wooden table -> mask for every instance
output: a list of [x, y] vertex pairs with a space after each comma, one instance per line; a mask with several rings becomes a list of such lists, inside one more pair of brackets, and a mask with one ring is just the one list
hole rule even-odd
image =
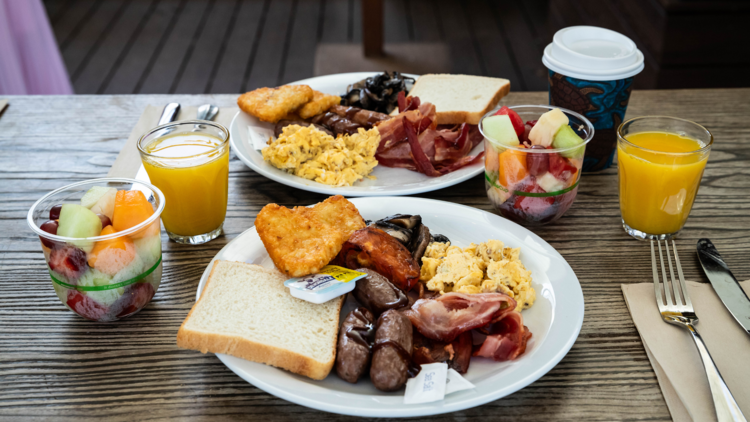
[[[234, 105], [235, 95], [195, 96], [152, 96], [13, 97], [0, 120], [0, 275], [0, 419], [86, 419], [100, 417], [109, 421], [178, 418], [221, 418], [307, 421], [313, 418], [352, 419], [314, 411], [271, 396], [238, 378], [213, 356], [175, 348], [176, 331], [193, 303], [199, 279], [210, 259], [230, 240], [251, 226], [258, 211], [270, 201], [288, 206], [318, 203], [324, 196], [290, 188], [259, 176], [233, 157], [230, 166], [230, 197], [224, 236], [202, 246], [186, 246], [168, 242], [164, 234], [164, 271], [162, 285], [150, 305], [133, 317], [116, 323], [100, 324], [83, 320], [66, 309], [54, 293], [38, 241], [24, 221], [32, 203], [50, 190], [76, 181], [105, 176], [145, 105], [177, 101], [187, 106], [210, 102], [222, 106]], [[580, 280], [586, 301], [584, 325], [578, 340], [560, 364], [532, 385], [503, 399], [473, 409], [423, 420], [485, 417], [500, 420], [595, 420], [642, 419], [668, 420], [670, 416], [634, 325], [623, 301], [620, 284], [650, 282], [651, 274], [648, 244], [628, 238], [620, 226], [616, 167], [600, 173], [584, 175], [574, 206], [556, 224], [533, 230], [565, 256]], [[693, 212], [678, 242], [686, 278], [706, 281], [695, 259], [694, 244], [699, 237], [711, 237], [739, 279], [750, 278], [750, 119], [750, 89], [721, 90], [639, 91], [633, 92], [628, 117], [647, 114], [672, 115], [698, 121], [713, 131], [716, 141]], [[491, 211], [481, 176], [459, 185], [419, 196], [455, 202]], [[508, 104], [547, 103], [547, 93], [512, 93], [503, 101]]]

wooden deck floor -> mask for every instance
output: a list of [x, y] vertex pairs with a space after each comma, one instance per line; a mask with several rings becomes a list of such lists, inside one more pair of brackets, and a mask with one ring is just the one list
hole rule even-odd
[[[234, 93], [265, 86], [273, 86], [312, 76], [317, 43], [361, 43], [360, 0], [44, 0], [49, 16], [76, 93], [84, 94], [177, 93]], [[385, 0], [385, 42], [445, 42], [451, 50], [453, 72], [509, 78], [515, 91], [547, 90], [546, 71], [541, 62], [542, 49], [551, 39], [546, 21], [547, 4], [545, 0], [510, 1], [506, 0]]]

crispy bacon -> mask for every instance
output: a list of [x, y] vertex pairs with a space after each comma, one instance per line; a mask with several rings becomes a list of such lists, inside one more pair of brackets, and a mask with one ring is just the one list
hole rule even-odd
[[420, 102], [418, 97], [405, 97], [401, 95], [399, 99], [400, 114], [389, 120], [376, 124], [382, 137], [376, 154], [379, 164], [388, 167], [398, 167], [418, 171], [432, 177], [437, 177], [478, 161], [483, 155], [468, 156], [472, 149], [482, 141], [483, 137], [475, 125], [463, 124], [459, 126], [436, 126], [436, 111], [433, 104], [426, 102]]
[[476, 328], [480, 328], [500, 319], [504, 315], [510, 312], [517, 306], [514, 299], [504, 294], [498, 293], [466, 294], [451, 292], [443, 295], [436, 299], [421, 299], [415, 302], [411, 309], [404, 312], [419, 331], [425, 337], [445, 342], [451, 342], [460, 334]]
[[527, 343], [532, 335], [527, 327], [523, 325], [523, 319], [520, 312], [514, 311], [506, 314], [498, 320], [490, 324], [485, 330], [488, 334], [481, 346], [472, 355], [491, 358], [496, 361], [505, 361], [515, 359], [525, 352]]

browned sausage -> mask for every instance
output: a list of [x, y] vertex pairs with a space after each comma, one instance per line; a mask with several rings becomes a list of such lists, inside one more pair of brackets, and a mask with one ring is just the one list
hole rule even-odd
[[391, 309], [382, 314], [378, 320], [370, 374], [371, 379], [376, 388], [382, 391], [394, 391], [400, 389], [406, 382], [414, 365], [411, 360], [412, 342], [412, 325], [409, 319], [398, 311]]
[[365, 278], [358, 280], [355, 288], [353, 291], [354, 296], [360, 304], [367, 308], [377, 317], [388, 309], [398, 309], [407, 306], [409, 301], [405, 293], [393, 284], [385, 277], [379, 273], [373, 270], [365, 268], [361, 268], [356, 270], [368, 274]]
[[337, 352], [335, 366], [336, 372], [340, 378], [351, 383], [356, 383], [360, 377], [364, 374], [370, 364], [371, 356], [371, 346], [374, 336], [373, 315], [366, 309], [360, 307], [350, 312], [345, 319], [340, 330], [337, 348]]
[[348, 106], [334, 105], [329, 111], [347, 119], [368, 129], [372, 127], [379, 122], [391, 119], [393, 117], [386, 114], [354, 107]]
[[336, 134], [353, 134], [358, 133], [358, 129], [363, 126], [331, 112], [327, 112], [315, 116], [311, 118], [311, 122], [317, 125], [322, 125]]

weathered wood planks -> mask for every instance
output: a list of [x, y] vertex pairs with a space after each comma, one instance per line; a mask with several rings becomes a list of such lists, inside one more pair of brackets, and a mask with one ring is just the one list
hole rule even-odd
[[[53, 292], [38, 240], [26, 226], [25, 216], [32, 203], [48, 191], [71, 182], [105, 176], [145, 105], [176, 101], [188, 106], [210, 102], [222, 106], [234, 105], [235, 95], [144, 95], [132, 96], [10, 97], [10, 106], [0, 118], [0, 282], [0, 420], [43, 419], [87, 420], [91, 419], [122, 420], [182, 419], [349, 420], [353, 418], [324, 414], [270, 396], [231, 373], [214, 356], [176, 349], [175, 333], [193, 303], [199, 278], [212, 257], [229, 241], [250, 226], [262, 206], [271, 201], [288, 206], [309, 204], [322, 200], [325, 196], [289, 188], [261, 177], [233, 157], [230, 164], [230, 198], [224, 236], [202, 246], [184, 246], [168, 242], [164, 235], [164, 272], [162, 284], [152, 303], [136, 316], [114, 324], [98, 324], [85, 321], [65, 309]], [[601, 173], [584, 175], [574, 206], [556, 224], [533, 230], [564, 255], [580, 279], [586, 302], [583, 330], [572, 350], [549, 374], [514, 395], [477, 408], [422, 420], [465, 420], [472, 417], [495, 420], [670, 420], [652, 370], [623, 301], [619, 283], [649, 282], [651, 275], [648, 245], [629, 238], [620, 227], [616, 168]], [[706, 281], [695, 258], [694, 245], [699, 237], [711, 237], [739, 279], [750, 279], [750, 156], [749, 90], [635, 91], [627, 115], [664, 114], [696, 120], [713, 131], [716, 141], [694, 209], [678, 242], [686, 278]], [[456, 186], [419, 196], [460, 203], [491, 211], [481, 176]], [[505, 104], [546, 103], [547, 93], [513, 93], [504, 99]]]

